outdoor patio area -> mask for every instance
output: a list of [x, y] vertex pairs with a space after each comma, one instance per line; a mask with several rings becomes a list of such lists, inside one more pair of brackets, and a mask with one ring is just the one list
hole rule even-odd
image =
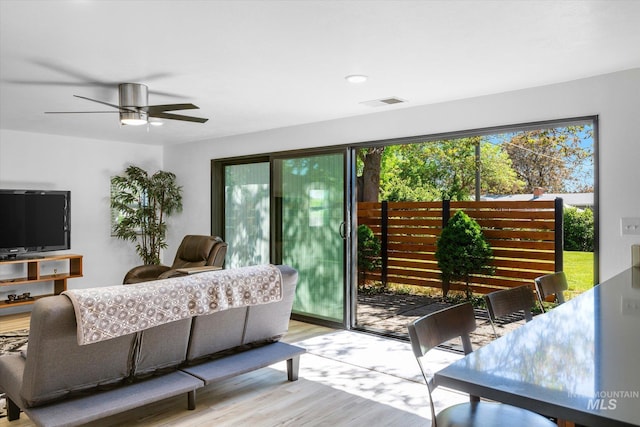
[[[385, 334], [408, 337], [407, 324], [422, 316], [450, 306], [455, 304], [444, 301], [439, 297], [381, 292], [372, 294], [358, 294], [357, 317], [357, 327]], [[471, 335], [472, 345], [476, 348], [486, 345], [495, 338], [486, 308], [475, 308], [477, 327], [476, 331]], [[524, 324], [524, 316], [515, 314], [498, 319], [496, 330], [500, 336]], [[459, 343], [453, 342], [451, 348], [455, 350], [461, 350]]]

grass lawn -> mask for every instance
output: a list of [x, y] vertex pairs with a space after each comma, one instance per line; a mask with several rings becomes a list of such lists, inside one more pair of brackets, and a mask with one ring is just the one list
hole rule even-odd
[[594, 286], [593, 268], [594, 258], [594, 254], [591, 252], [582, 252], [564, 251], [564, 271], [567, 277], [569, 288], [569, 294], [578, 294], [587, 290]]

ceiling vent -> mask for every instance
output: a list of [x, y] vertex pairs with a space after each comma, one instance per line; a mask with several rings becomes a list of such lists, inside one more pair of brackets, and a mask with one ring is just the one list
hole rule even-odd
[[388, 97], [390, 98], [385, 98], [376, 100], [361, 102], [361, 104], [366, 105], [372, 107], [378, 107], [391, 105], [408, 102], [406, 100], [396, 97]]

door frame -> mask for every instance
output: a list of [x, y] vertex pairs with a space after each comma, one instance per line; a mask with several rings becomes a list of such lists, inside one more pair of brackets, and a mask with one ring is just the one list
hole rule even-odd
[[357, 249], [355, 231], [357, 227], [352, 222], [357, 219], [354, 210], [356, 208], [355, 149], [348, 146], [287, 151], [253, 156], [244, 156], [211, 160], [211, 234], [219, 236], [225, 239], [225, 225], [224, 220], [225, 202], [224, 191], [225, 167], [233, 165], [268, 162], [270, 170], [270, 228], [269, 232], [270, 248], [270, 262], [274, 264], [282, 263], [282, 251], [275, 238], [278, 234], [279, 214], [274, 185], [274, 161], [290, 158], [306, 157], [322, 155], [341, 154], [343, 158], [343, 180], [344, 184], [343, 205], [344, 238], [343, 257], [343, 318], [341, 322], [336, 322], [311, 316], [307, 316], [292, 312], [292, 319], [335, 328], [350, 329], [355, 323], [355, 314], [357, 288], [354, 286], [357, 270], [354, 266]]

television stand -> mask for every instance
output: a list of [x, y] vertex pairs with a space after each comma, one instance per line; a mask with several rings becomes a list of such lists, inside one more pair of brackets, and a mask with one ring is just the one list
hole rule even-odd
[[40, 259], [45, 257], [43, 255], [25, 254], [11, 254], [4, 256], [0, 257], [0, 262], [5, 261], [23, 260], [27, 260]]
[[[73, 278], [83, 277], [82, 264], [83, 256], [74, 254], [64, 254], [62, 255], [40, 256], [26, 258], [18, 257], [0, 261], [0, 269], [7, 265], [18, 264], [26, 264], [27, 277], [19, 277], [0, 279], [0, 288], [11, 286], [20, 286], [45, 282], [53, 282], [53, 293], [44, 295], [32, 296], [27, 292], [17, 291], [13, 294], [15, 298], [0, 301], [0, 309], [24, 305], [33, 304], [35, 300], [46, 296], [57, 295], [61, 293], [67, 289], [67, 279]], [[56, 268], [53, 274], [41, 274], [41, 266], [46, 263], [51, 262], [59, 262], [61, 261], [67, 261], [67, 269], [63, 272], [58, 272]], [[21, 298], [28, 293], [29, 297]]]

